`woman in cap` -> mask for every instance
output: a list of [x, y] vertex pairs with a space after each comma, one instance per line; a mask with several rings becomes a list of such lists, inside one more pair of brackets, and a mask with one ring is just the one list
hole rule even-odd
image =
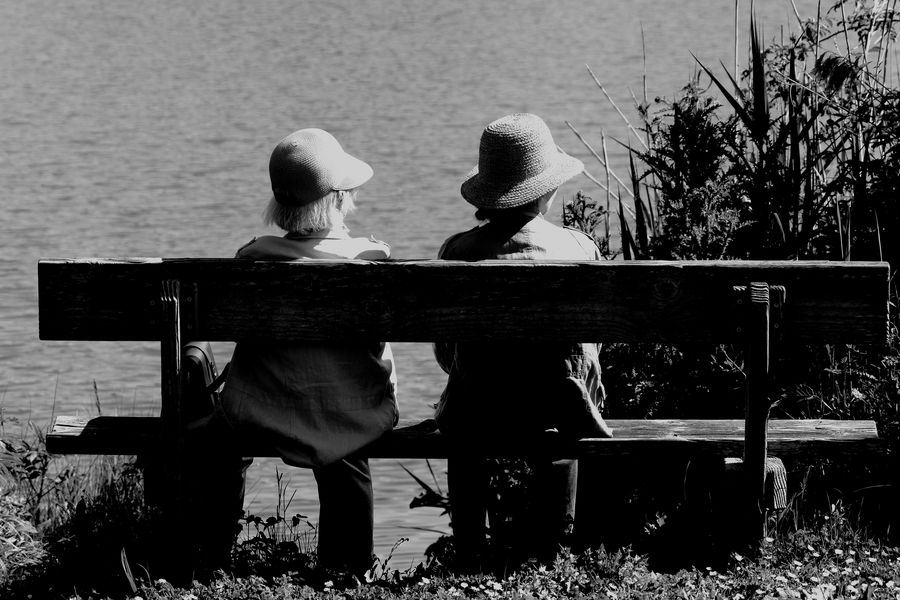
[[[515, 436], [552, 429], [575, 436], [609, 437], [613, 435], [597, 410], [604, 400], [596, 344], [511, 344], [481, 342], [436, 344], [434, 354], [449, 378], [434, 415], [442, 432], [453, 438], [478, 434], [497, 436], [500, 431]], [[439, 252], [439, 258], [451, 260], [528, 259], [602, 260], [595, 243], [584, 233], [552, 224], [544, 218], [560, 185], [583, 171], [583, 162], [559, 151], [544, 120], [533, 114], [512, 114], [488, 124], [481, 137], [478, 164], [461, 186], [462, 197], [477, 209], [478, 226], [447, 238]], [[532, 474], [531, 505], [512, 527], [513, 541], [528, 558], [551, 559], [574, 517], [577, 462], [572, 460], [555, 461], [528, 461]], [[452, 524], [457, 556], [476, 560], [485, 547], [485, 515], [491, 493], [486, 461], [456, 457], [447, 462]], [[491, 522], [494, 531], [503, 524]]]
[[[221, 403], [221, 412], [228, 424], [241, 436], [262, 438], [290, 465], [312, 468], [318, 485], [320, 512], [318, 531], [318, 566], [362, 575], [371, 565], [373, 548], [373, 490], [367, 459], [355, 453], [390, 429], [397, 423], [396, 376], [390, 346], [386, 343], [256, 343], [241, 340], [236, 344]], [[345, 152], [334, 136], [320, 129], [302, 129], [282, 139], [271, 154], [269, 168], [273, 194], [265, 213], [265, 221], [286, 231], [286, 235], [257, 237], [237, 251], [237, 258], [259, 260], [356, 259], [378, 260], [389, 258], [390, 246], [372, 238], [352, 238], [343, 220], [353, 207], [358, 188], [374, 175], [369, 165]]]

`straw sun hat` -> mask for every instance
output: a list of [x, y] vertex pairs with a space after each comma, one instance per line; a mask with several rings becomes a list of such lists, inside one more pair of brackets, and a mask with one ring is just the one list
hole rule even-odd
[[292, 206], [300, 206], [311, 203], [334, 191], [354, 189], [367, 181], [373, 176], [373, 169], [366, 163], [345, 152], [339, 142], [329, 133], [321, 129], [310, 128], [297, 131], [285, 137], [277, 145], [270, 156], [269, 169], [273, 194], [279, 203]]
[[462, 197], [471, 204], [482, 209], [507, 209], [526, 204], [535, 200], [583, 171], [584, 165], [581, 161], [562, 152], [557, 146], [546, 123], [538, 116], [526, 113], [518, 113], [501, 118], [489, 124], [481, 136], [478, 165], [469, 173], [461, 188]]

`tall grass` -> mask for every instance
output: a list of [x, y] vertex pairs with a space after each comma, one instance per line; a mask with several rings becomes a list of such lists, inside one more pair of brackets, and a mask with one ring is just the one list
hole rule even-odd
[[[747, 69], [740, 73], [698, 62], [698, 73], [677, 98], [636, 106], [640, 124], [635, 127], [618, 108], [630, 135], [621, 144], [629, 148], [633, 161], [627, 177], [606, 176], [619, 184], [616, 190], [594, 177], [599, 188], [620, 206], [621, 234], [617, 244], [606, 230], [593, 230], [603, 245], [635, 258], [773, 258], [883, 259], [894, 263], [900, 250], [892, 234], [900, 224], [897, 206], [900, 126], [900, 92], [895, 71], [896, 2], [838, 2], [805, 20], [798, 17], [798, 28], [788, 40], [766, 44], [756, 20], [751, 18]], [[581, 133], [576, 134], [609, 173], [609, 162], [600, 158]], [[607, 101], [609, 94], [591, 72]]]
[[[63, 594], [63, 590], [92, 589], [113, 593], [129, 589], [122, 566], [122, 550], [135, 540], [147, 536], [153, 514], [143, 501], [142, 477], [134, 462], [124, 457], [101, 456], [95, 457], [58, 456], [49, 454], [45, 446], [46, 431], [33, 422], [7, 417], [0, 412], [0, 564], [0, 594], [16, 597]], [[95, 400], [100, 401], [95, 388]]]
[[[5, 495], [18, 498], [31, 522], [41, 530], [52, 528], [69, 519], [81, 500], [92, 496], [116, 479], [128, 463], [120, 457], [106, 456], [87, 457], [53, 456], [46, 451], [45, 431], [32, 422], [22, 423], [17, 420], [0, 417], [0, 487]], [[9, 433], [12, 428], [20, 429], [17, 433]]]

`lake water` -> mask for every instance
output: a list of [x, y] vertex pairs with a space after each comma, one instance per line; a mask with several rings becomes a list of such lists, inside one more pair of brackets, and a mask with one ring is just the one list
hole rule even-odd
[[[601, 171], [565, 125], [567, 119], [596, 144], [602, 132], [626, 141], [627, 129], [586, 73], [588, 63], [623, 110], [633, 116], [631, 93], [642, 96], [643, 29], [648, 95], [671, 97], [696, 69], [691, 52], [711, 66], [733, 63], [733, 2], [721, 0], [538, 1], [512, 0], [507, 2], [386, 0], [382, 2], [269, 0], [250, 4], [236, 0], [160, 1], [33, 0], [0, 3], [0, 180], [3, 202], [0, 236], [0, 401], [4, 415], [47, 423], [52, 412], [94, 414], [93, 381], [106, 414], [153, 414], [159, 405], [158, 345], [41, 342], [37, 338], [36, 262], [43, 257], [106, 256], [225, 257], [263, 229], [258, 218], [268, 197], [267, 160], [274, 143], [291, 131], [312, 125], [332, 131], [348, 150], [373, 165], [376, 177], [364, 187], [349, 223], [354, 233], [388, 240], [397, 258], [434, 257], [443, 238], [472, 224], [471, 209], [458, 197], [461, 178], [475, 164], [480, 133], [486, 123], [511, 112], [530, 111], [545, 117], [561, 147], [585, 160], [589, 170]], [[418, 487], [393, 461], [373, 461], [376, 495], [376, 550], [382, 558], [400, 537], [411, 538], [396, 551], [393, 566], [401, 569], [420, 560], [425, 546], [449, 527], [437, 510], [407, 508]], [[429, 417], [443, 380], [427, 345], [397, 344], [403, 417]], [[259, 460], [252, 469], [248, 495], [252, 512], [271, 514], [275, 507], [277, 461]], [[797, 25], [789, 0], [757, 0], [756, 5], [768, 40]], [[289, 513], [317, 514], [315, 484], [307, 471], [281, 467], [297, 494]], [[561, 189], [561, 198], [571, 198], [578, 189], [600, 193], [581, 177]], [[740, 49], [745, 56], [748, 2], [741, 2]], [[409, 469], [430, 481], [424, 461], [404, 461]], [[610, 142], [611, 162], [623, 171], [624, 152]], [[813, 15], [814, 1], [797, 1], [801, 14]], [[228, 343], [216, 346], [221, 363], [231, 354]], [[435, 463], [435, 471], [443, 486], [444, 464]]]

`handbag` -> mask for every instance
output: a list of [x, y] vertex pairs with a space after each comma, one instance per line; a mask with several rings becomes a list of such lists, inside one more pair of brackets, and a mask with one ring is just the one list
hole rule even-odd
[[191, 341], [182, 346], [182, 369], [183, 395], [182, 399], [185, 412], [185, 420], [189, 423], [210, 415], [218, 402], [222, 386], [227, 377], [229, 362], [219, 374], [210, 342], [199, 342]]

